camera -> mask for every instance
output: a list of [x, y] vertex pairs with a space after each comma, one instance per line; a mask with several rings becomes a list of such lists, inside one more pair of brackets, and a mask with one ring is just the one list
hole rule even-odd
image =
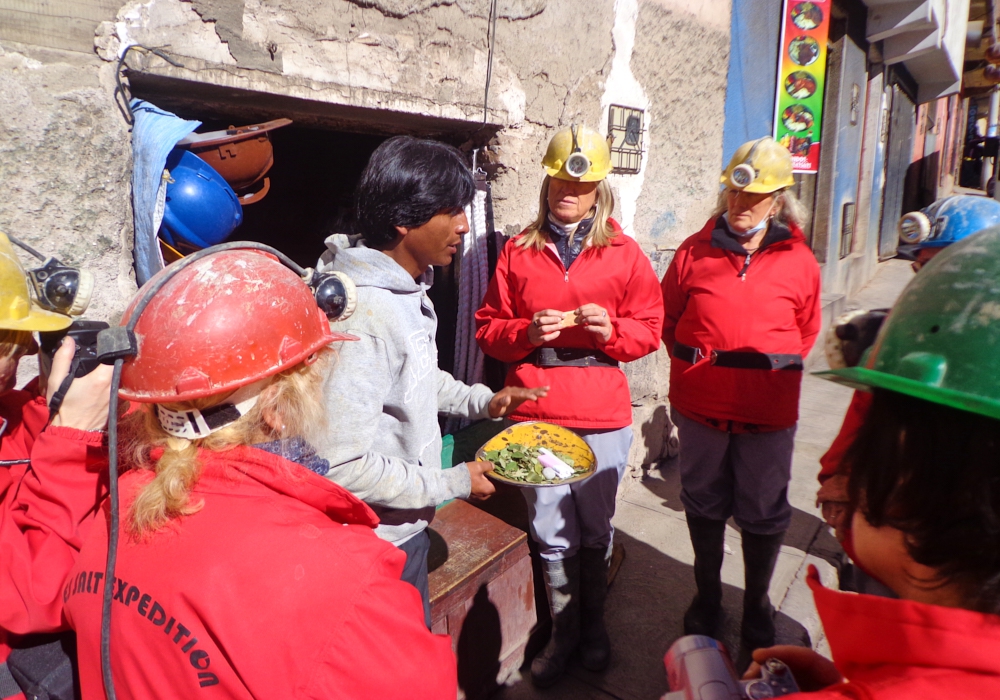
[[712, 698], [758, 700], [781, 697], [800, 691], [791, 672], [782, 661], [772, 658], [767, 660], [762, 666], [762, 678], [743, 681], [739, 680], [727, 651], [721, 643], [709, 637], [700, 635], [690, 635], [678, 639], [671, 647], [664, 659], [670, 691], [660, 700], [688, 700]]
[[67, 329], [56, 331], [39, 332], [40, 347], [39, 360], [43, 372], [47, 376], [50, 370], [53, 355], [61, 345], [63, 338], [68, 336], [73, 338], [76, 344], [76, 349], [71, 370], [72, 377], [81, 377], [87, 375], [101, 364], [97, 354], [97, 339], [100, 331], [109, 328], [109, 324], [102, 321], [74, 320]]

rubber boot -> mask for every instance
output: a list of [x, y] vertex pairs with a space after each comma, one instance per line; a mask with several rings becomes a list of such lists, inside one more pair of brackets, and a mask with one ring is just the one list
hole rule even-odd
[[757, 535], [744, 530], [742, 534], [742, 544], [745, 572], [745, 589], [741, 635], [748, 650], [773, 646], [775, 638], [774, 611], [768, 595], [769, 586], [785, 532], [769, 535]]
[[605, 603], [608, 589], [608, 574], [611, 556], [609, 548], [581, 548], [580, 555], [581, 630], [580, 655], [582, 664], [585, 669], [596, 672], [605, 670], [609, 664], [611, 651], [610, 641], [604, 622]]
[[545, 648], [536, 656], [531, 665], [531, 677], [536, 686], [543, 688], [553, 685], [563, 674], [570, 657], [578, 647], [580, 639], [580, 554], [559, 561], [543, 561], [543, 570], [549, 601], [552, 623], [551, 637]]
[[687, 513], [687, 522], [690, 536], [695, 555], [694, 571], [697, 593], [684, 616], [684, 630], [686, 635], [699, 635], [714, 636], [721, 614], [722, 587], [721, 578], [721, 570], [724, 552], [725, 521], [707, 519]]

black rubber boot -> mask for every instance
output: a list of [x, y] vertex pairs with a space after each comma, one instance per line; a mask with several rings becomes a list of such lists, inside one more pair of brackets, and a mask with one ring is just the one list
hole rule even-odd
[[721, 569], [724, 553], [725, 521], [707, 519], [687, 513], [687, 522], [692, 544], [695, 554], [694, 573], [698, 592], [684, 616], [684, 630], [687, 635], [693, 634], [714, 636], [721, 614], [722, 587], [721, 578]]
[[741, 635], [748, 650], [773, 646], [775, 638], [774, 609], [770, 602], [768, 590], [785, 532], [769, 535], [757, 535], [743, 530], [742, 537], [742, 544], [745, 572], [745, 591]]
[[609, 664], [611, 651], [610, 641], [604, 622], [604, 614], [608, 585], [608, 576], [610, 553], [607, 548], [581, 548], [580, 555], [581, 630], [580, 653], [581, 663], [586, 670], [597, 672], [605, 670]]
[[549, 600], [552, 622], [551, 638], [545, 648], [536, 656], [531, 665], [531, 677], [536, 686], [543, 688], [553, 685], [563, 674], [570, 657], [578, 647], [580, 639], [580, 557], [578, 554], [561, 561], [543, 561], [543, 571]]

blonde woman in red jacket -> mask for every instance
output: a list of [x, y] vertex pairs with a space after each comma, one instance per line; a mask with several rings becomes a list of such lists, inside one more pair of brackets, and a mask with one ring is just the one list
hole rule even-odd
[[603, 620], [617, 487], [627, 462], [632, 436], [631, 400], [628, 384], [620, 364], [645, 356], [658, 348], [663, 311], [656, 277], [646, 256], [610, 216], [615, 199], [605, 178], [611, 168], [608, 145], [600, 133], [577, 124], [554, 134], [542, 163], [546, 168], [537, 220], [504, 247], [477, 319], [477, 339], [484, 352], [510, 364], [506, 386], [550, 386], [547, 397], [523, 405], [510, 416], [516, 421], [542, 420], [572, 428], [582, 435], [597, 455], [598, 473], [585, 481], [568, 486], [523, 490], [530, 511], [532, 536], [539, 545], [553, 620], [550, 642], [531, 664], [532, 681], [543, 687], [553, 684], [564, 671], [568, 658], [579, 645], [583, 666], [598, 672], [609, 665], [610, 644]]
[[171, 276], [180, 262], [163, 270], [144, 290], [165, 281], [140, 313], [134, 301], [125, 322], [137, 313], [138, 354], [124, 363], [120, 396], [140, 405], [123, 419], [120, 445], [130, 467], [119, 480], [122, 521], [114, 580], [104, 580], [110, 533], [105, 500], [86, 537], [79, 531], [95, 508], [100, 473], [62, 460], [33, 462], [0, 526], [0, 625], [16, 633], [41, 626], [76, 631], [81, 695], [86, 700], [105, 698], [102, 676], [102, 596], [113, 591], [110, 663], [118, 698], [193, 698], [204, 694], [229, 698], [358, 698], [454, 700], [457, 690], [456, 666], [449, 638], [430, 634], [425, 626], [419, 592], [400, 578], [406, 555], [373, 534], [379, 520], [368, 506], [324, 476], [329, 467], [306, 440], [323, 434], [325, 407], [321, 390], [332, 342], [354, 339], [334, 332], [299, 274], [258, 249], [212, 251]]
[[770, 646], [774, 639], [773, 609], [768, 598], [769, 583], [792, 510], [787, 499], [803, 365], [820, 329], [820, 269], [800, 230], [805, 218], [803, 208], [787, 189], [794, 184], [791, 155], [784, 147], [767, 137], [741, 145], [721, 178], [724, 188], [718, 214], [679, 247], [662, 282], [665, 316], [663, 339], [671, 356], [670, 411], [679, 432], [682, 497], [695, 556], [694, 570], [698, 593], [684, 617], [685, 634], [714, 635], [721, 611], [721, 571], [726, 520], [732, 516], [741, 530], [745, 576], [742, 636], [749, 649]]

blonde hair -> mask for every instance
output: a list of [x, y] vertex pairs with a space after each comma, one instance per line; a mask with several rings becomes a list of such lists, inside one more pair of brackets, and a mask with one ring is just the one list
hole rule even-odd
[[[616, 204], [612, 189], [606, 180], [600, 180], [597, 185], [597, 198], [593, 212], [594, 222], [584, 243], [594, 247], [602, 247], [610, 245], [611, 241], [617, 234], [609, 220]], [[517, 245], [524, 247], [532, 247], [539, 251], [543, 250], [547, 242], [547, 236], [543, 230], [549, 214], [548, 194], [551, 177], [546, 175], [541, 186], [538, 215], [532, 224], [528, 226], [523, 236], [517, 240]]]
[[[198, 482], [201, 466], [198, 450], [220, 452], [240, 446], [293, 437], [319, 437], [327, 420], [321, 390], [332, 351], [324, 348], [314, 364], [302, 363], [275, 376], [263, 390], [256, 405], [245, 416], [198, 441], [174, 437], [164, 431], [156, 415], [155, 405], [145, 404], [141, 410], [127, 416], [123, 424], [123, 431], [130, 443], [124, 453], [131, 453], [134, 467], [155, 472], [155, 478], [142, 489], [132, 505], [127, 523], [131, 536], [138, 538], [158, 530], [174, 518], [195, 513], [203, 507], [203, 502], [191, 503], [190, 492]], [[232, 392], [181, 403], [163, 404], [168, 408], [179, 411], [192, 408], [202, 410], [222, 403]], [[163, 455], [154, 463], [150, 457], [151, 450], [163, 448]], [[280, 431], [273, 430], [268, 420], [283, 427]]]
[[0, 329], [0, 360], [6, 360], [17, 359], [25, 355], [37, 350], [31, 331], [23, 331], [4, 329]]
[[[774, 217], [776, 222], [787, 227], [792, 225], [804, 230], [809, 220], [809, 213], [807, 209], [790, 189], [786, 188], [773, 193], [778, 210]], [[728, 210], [728, 188], [722, 188], [719, 194], [717, 205], [711, 216], [712, 218], [716, 218]]]

